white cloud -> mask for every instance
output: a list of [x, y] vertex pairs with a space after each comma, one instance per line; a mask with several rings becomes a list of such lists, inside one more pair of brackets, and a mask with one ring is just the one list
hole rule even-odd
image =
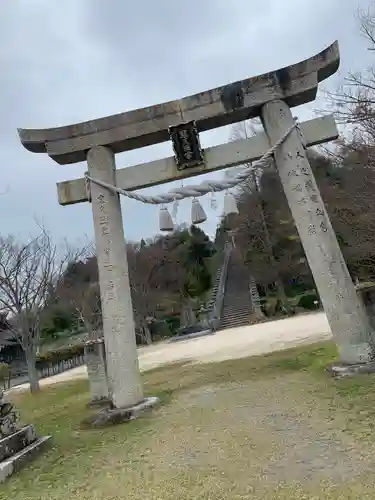
[[[59, 166], [47, 157], [29, 153], [19, 144], [16, 127], [47, 127], [67, 124], [124, 111], [176, 98], [297, 62], [322, 49], [338, 37], [342, 55], [341, 77], [351, 68], [358, 69], [367, 65], [372, 55], [366, 52], [354, 18], [355, 6], [341, 0], [279, 0], [257, 1], [191, 0], [187, 3], [143, 0], [128, 3], [121, 0], [3, 0], [0, 19], [0, 125], [1, 183], [11, 188], [10, 194], [0, 197], [3, 233], [12, 232], [27, 235], [32, 230], [34, 213], [43, 219], [57, 238], [66, 237], [73, 239], [84, 233], [92, 234], [90, 206], [86, 204], [62, 208], [57, 203], [55, 182], [83, 175], [85, 165]], [[158, 214], [156, 208], [125, 200], [124, 205], [124, 222], [126, 235], [134, 240], [157, 232]], [[118, 166], [123, 167], [171, 154], [170, 144], [164, 144], [118, 155]], [[228, 129], [222, 129], [203, 134], [202, 141], [204, 146], [227, 141]], [[315, 104], [295, 110], [303, 120], [311, 115]], [[216, 213], [204, 227], [212, 232], [218, 219]], [[188, 217], [189, 203], [184, 203], [183, 215]], [[171, 188], [164, 186], [149, 191], [158, 192]], [[331, 80], [331, 86], [338, 82], [338, 78]], [[185, 182], [196, 183], [198, 179]]]

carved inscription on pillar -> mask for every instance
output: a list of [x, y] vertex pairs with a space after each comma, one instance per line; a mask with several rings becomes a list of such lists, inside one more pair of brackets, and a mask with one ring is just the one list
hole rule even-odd
[[111, 267], [110, 258], [110, 245], [112, 244], [111, 235], [108, 216], [105, 213], [106, 203], [107, 203], [103, 194], [100, 194], [97, 198], [99, 202], [99, 209], [101, 214], [104, 214], [99, 216], [99, 223], [101, 230], [101, 236], [108, 238], [106, 242], [108, 246], [105, 246], [103, 250], [107, 258], [107, 262], [106, 267], [109, 271], [113, 269], [108, 269]]
[[[103, 246], [103, 255], [104, 259], [103, 266], [111, 275], [114, 272], [111, 251], [113, 241], [112, 238], [113, 237], [106, 209], [107, 202], [104, 193], [100, 193], [97, 197], [99, 204], [99, 210], [100, 214], [99, 218], [100, 234], [104, 241], [102, 242]], [[106, 292], [105, 297], [108, 303], [117, 299], [115, 276], [108, 278], [106, 285]], [[115, 333], [117, 328], [116, 323], [118, 319], [118, 314], [112, 312], [111, 316], [114, 322], [111, 327], [111, 332]]]
[[[304, 213], [303, 217], [304, 225], [308, 237], [316, 240], [311, 245], [321, 244], [323, 236], [330, 238], [329, 231], [334, 235], [332, 227], [322, 199], [313, 173], [310, 166], [300, 165], [305, 161], [299, 150], [293, 155], [290, 151], [287, 157], [298, 161], [286, 173], [288, 180], [289, 187], [296, 202], [301, 208], [300, 210]], [[335, 285], [336, 281], [335, 262], [332, 261], [328, 263], [326, 275], [328, 278], [326, 285], [335, 292], [336, 298], [339, 301], [344, 299], [344, 294]], [[338, 320], [338, 316], [334, 309], [329, 307], [329, 314], [332, 319]], [[305, 252], [308, 248], [305, 244]]]
[[[104, 259], [103, 266], [107, 271], [111, 275], [114, 271], [112, 260], [111, 250], [113, 241], [112, 238], [113, 237], [108, 215], [106, 215], [106, 208], [107, 202], [103, 193], [100, 193], [97, 198], [99, 205], [100, 214], [99, 219], [100, 231], [101, 235], [104, 239], [103, 244], [103, 253]], [[116, 286], [115, 281], [116, 277], [114, 276], [109, 278], [106, 284], [106, 292], [105, 297], [107, 302], [111, 302], [117, 299]], [[114, 333], [117, 331], [117, 322], [119, 318], [117, 313], [113, 311], [111, 315], [113, 322], [111, 328], [111, 332]]]
[[[99, 205], [100, 216], [99, 217], [99, 221], [101, 236], [104, 237], [103, 248], [104, 263], [103, 264], [105, 268], [109, 273], [113, 273], [113, 267], [111, 255], [112, 238], [112, 234], [109, 222], [109, 218], [106, 214], [106, 206], [107, 202], [103, 193], [100, 193], [97, 198]], [[108, 301], [116, 299], [115, 283], [113, 279], [109, 279], [106, 285], [107, 291], [106, 297]]]
[[[306, 209], [309, 221], [307, 229], [308, 236], [318, 235], [322, 233], [326, 233], [329, 229], [330, 222], [320, 195], [319, 190], [310, 168], [297, 164], [296, 168], [291, 169], [287, 174], [290, 183], [291, 189], [294, 193], [298, 194], [297, 202], [300, 206], [304, 206]], [[304, 159], [298, 150], [296, 154], [296, 159]], [[288, 154], [293, 157], [292, 153]]]

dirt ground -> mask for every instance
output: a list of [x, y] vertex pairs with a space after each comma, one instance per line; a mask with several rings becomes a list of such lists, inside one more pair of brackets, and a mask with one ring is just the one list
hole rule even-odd
[[[172, 343], [168, 342], [161, 342], [151, 346], [138, 349], [140, 369], [144, 371], [167, 364], [180, 361], [211, 362], [240, 358], [279, 350], [303, 344], [307, 344], [331, 338], [330, 330], [327, 319], [324, 313], [314, 313], [286, 319], [254, 325], [241, 327], [217, 332], [214, 335]], [[82, 366], [55, 376], [41, 380], [41, 385], [48, 385], [69, 380], [87, 378], [86, 366]], [[12, 389], [11, 391], [23, 390], [28, 388], [28, 384], [23, 384]]]
[[84, 380], [51, 386], [35, 396], [25, 393], [15, 393], [11, 397], [25, 419], [34, 423], [41, 434], [53, 436], [53, 447], [0, 489], [0, 499], [26, 500], [122, 500], [167, 500], [171, 499], [244, 500], [260, 499], [317, 500], [373, 499], [375, 488], [375, 440], [374, 436], [375, 378], [371, 376], [337, 381], [326, 375], [325, 368], [338, 355], [333, 343], [326, 342], [261, 356], [210, 363], [175, 363], [145, 372], [142, 376], [146, 393], [160, 396], [164, 403], [150, 414], [127, 424], [96, 430], [82, 429], [80, 425], [88, 411], [87, 404], [90, 398], [88, 383]]
[[[309, 390], [309, 376], [286, 375], [277, 380], [265, 380], [200, 388], [181, 395], [172, 406], [163, 407], [160, 411], [152, 438], [141, 452], [143, 462], [128, 466], [127, 473], [130, 487], [133, 483], [136, 488], [128, 490], [129, 497], [135, 500], [143, 498], [185, 499], [198, 498], [267, 498], [357, 498], [353, 492], [360, 483], [359, 477], [369, 484], [375, 464], [373, 445], [366, 445], [345, 434], [345, 413], [339, 412], [332, 413], [329, 401], [323, 401]], [[115, 498], [115, 491], [124, 480], [115, 474], [109, 493], [109, 498]], [[119, 465], [115, 456], [107, 462], [108, 470]], [[163, 491], [163, 495], [154, 494]], [[345, 492], [349, 495], [340, 497]]]

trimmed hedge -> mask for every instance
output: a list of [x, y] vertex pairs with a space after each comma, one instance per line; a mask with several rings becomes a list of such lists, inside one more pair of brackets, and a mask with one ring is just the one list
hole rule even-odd
[[82, 357], [84, 356], [84, 343], [63, 347], [40, 354], [37, 356], [36, 367], [38, 368], [42, 368], [47, 365], [56, 365], [62, 362], [71, 360], [72, 359]]
[[[309, 294], [301, 297], [298, 303], [298, 306], [307, 310], [314, 310], [318, 309], [320, 302], [319, 296], [316, 294]], [[317, 304], [315, 303], [317, 300]]]

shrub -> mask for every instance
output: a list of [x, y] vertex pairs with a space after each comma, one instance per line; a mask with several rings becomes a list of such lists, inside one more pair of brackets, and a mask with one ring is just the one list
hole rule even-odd
[[59, 364], [60, 362], [67, 361], [74, 358], [79, 357], [84, 355], [84, 343], [80, 343], [74, 345], [63, 347], [45, 352], [38, 355], [36, 363], [37, 368], [44, 368], [42, 366]]
[[73, 316], [68, 312], [62, 309], [56, 309], [52, 318], [53, 325], [56, 331], [70, 330], [74, 320]]
[[[320, 301], [319, 296], [316, 294], [308, 294], [301, 297], [298, 303], [298, 306], [307, 310], [315, 310], [318, 308]], [[318, 304], [315, 303], [318, 302]]]
[[309, 291], [313, 288], [310, 283], [305, 283], [302, 281], [293, 281], [293, 282], [286, 284], [284, 288], [285, 288], [285, 292], [287, 296], [292, 298], [296, 296], [304, 293]]
[[[157, 340], [165, 338], [172, 336], [172, 332], [170, 326], [174, 322], [161, 321], [156, 320], [150, 327], [151, 335], [152, 333], [152, 338], [153, 340]], [[178, 323], [179, 325], [179, 320]]]
[[43, 319], [41, 331], [41, 338], [48, 340], [56, 340], [59, 336], [59, 332], [64, 331], [70, 331], [74, 325], [75, 319], [73, 315], [68, 311], [58, 306], [53, 306], [47, 312], [44, 316]]
[[165, 316], [164, 319], [165, 323], [168, 325], [168, 329], [172, 332], [175, 332], [180, 326], [180, 319], [179, 315], [177, 316], [167, 315], [169, 316]]

